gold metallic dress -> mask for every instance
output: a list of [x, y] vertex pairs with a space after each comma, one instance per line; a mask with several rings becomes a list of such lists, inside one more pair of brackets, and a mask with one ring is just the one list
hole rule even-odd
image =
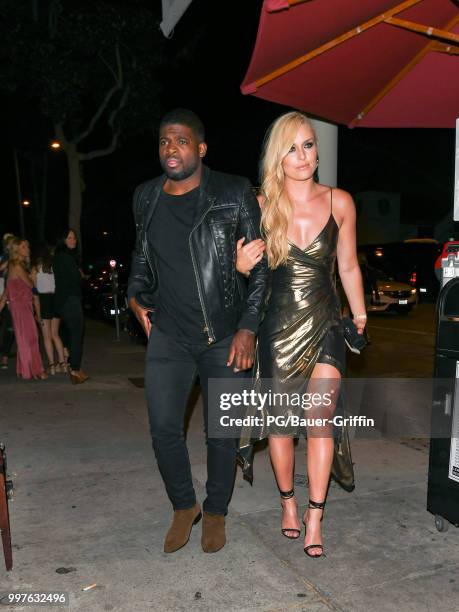
[[[338, 229], [331, 207], [329, 219], [319, 234], [304, 250], [289, 241], [289, 252], [287, 262], [272, 271], [266, 314], [259, 331], [254, 376], [254, 386], [262, 391], [264, 383], [275, 391], [289, 390], [304, 391], [316, 363], [326, 363], [336, 367], [343, 376], [345, 372], [345, 347], [342, 327], [340, 303], [335, 286], [335, 267], [337, 247]], [[253, 442], [267, 436], [267, 430], [264, 426], [256, 430], [249, 426], [243, 429], [240, 441], [240, 458], [246, 478], [252, 479]], [[353, 489], [352, 465], [349, 458], [344, 458], [343, 466], [336, 468], [336, 462], [342, 460], [342, 442], [348, 442], [347, 432], [339, 431], [335, 444], [335, 457], [332, 475], [346, 488]], [[265, 418], [272, 408], [266, 406], [262, 412]], [[254, 406], [249, 412], [253, 415], [260, 414]], [[281, 434], [270, 427], [269, 434]], [[344, 470], [345, 474], [335, 474]]]
[[334, 280], [338, 227], [331, 212], [327, 224], [313, 241], [303, 250], [290, 242], [287, 262], [272, 271], [271, 288], [267, 311], [259, 333], [258, 342], [258, 356], [260, 376], [264, 378], [271, 378], [280, 383], [299, 377], [306, 379], [310, 377], [316, 363], [327, 363], [334, 366], [344, 375], [344, 341], [342, 331], [340, 307]]

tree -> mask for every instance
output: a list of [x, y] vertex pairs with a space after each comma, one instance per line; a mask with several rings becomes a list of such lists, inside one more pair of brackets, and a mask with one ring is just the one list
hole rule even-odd
[[80, 232], [83, 184], [81, 166], [95, 158], [111, 154], [119, 147], [123, 137], [152, 129], [160, 107], [159, 70], [164, 59], [164, 40], [158, 28], [159, 14], [145, 8], [140, 0], [126, 2], [75, 0], [0, 0], [0, 6], [4, 17], [0, 47], [3, 60], [0, 88], [37, 100], [43, 113], [52, 123], [56, 137], [60, 142], [67, 159], [69, 186], [69, 201], [68, 216], [69, 226]]

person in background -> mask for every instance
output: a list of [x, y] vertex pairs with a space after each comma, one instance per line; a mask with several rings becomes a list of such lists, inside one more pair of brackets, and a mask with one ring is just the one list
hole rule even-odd
[[55, 312], [65, 326], [68, 339], [69, 358], [69, 373], [72, 384], [82, 384], [89, 378], [81, 368], [83, 344], [84, 320], [82, 307], [81, 276], [79, 267], [77, 246], [78, 242], [76, 232], [72, 229], [66, 229], [56, 247], [53, 263], [53, 267], [55, 282], [55, 300], [54, 304]]
[[[32, 279], [37, 289], [39, 296], [41, 316], [41, 329], [45, 348], [48, 359], [48, 371], [52, 375], [59, 371], [66, 372], [67, 366], [64, 356], [64, 349], [62, 341], [59, 335], [60, 318], [56, 314], [54, 302], [55, 302], [55, 280], [52, 265], [52, 255], [50, 250], [46, 245], [42, 245], [35, 251], [33, 260], [32, 273]], [[58, 362], [56, 363], [54, 358], [54, 352], [56, 352]]]
[[[0, 369], [4, 370], [8, 370], [8, 361], [13, 343], [14, 339], [13, 324], [9, 308], [6, 306], [0, 315]], [[0, 299], [6, 288], [6, 281], [9, 259], [9, 247], [15, 235], [11, 233], [6, 233], [3, 237], [2, 252], [0, 259]]]
[[362, 252], [358, 254], [358, 260], [362, 275], [365, 295], [369, 305], [373, 296], [375, 302], [379, 302], [380, 298], [378, 284], [378, 273], [376, 269], [369, 264], [366, 254]]
[[46, 379], [47, 375], [44, 370], [40, 354], [37, 329], [34, 317], [34, 309], [36, 321], [40, 323], [40, 307], [38, 298], [34, 291], [34, 285], [29, 273], [30, 253], [29, 243], [25, 239], [14, 238], [11, 242], [6, 290], [0, 300], [0, 312], [5, 307], [7, 300], [11, 312], [17, 347], [17, 363], [16, 370], [18, 377], [26, 379]]

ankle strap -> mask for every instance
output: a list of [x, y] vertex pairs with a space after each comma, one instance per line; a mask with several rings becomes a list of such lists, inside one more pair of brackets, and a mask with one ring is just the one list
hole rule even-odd
[[314, 509], [322, 509], [325, 507], [326, 501], [320, 502], [316, 502], [310, 499], [309, 498], [308, 506], [309, 508]]
[[280, 496], [284, 499], [289, 499], [295, 496], [293, 487], [291, 490], [287, 491], [280, 491], [279, 489]]

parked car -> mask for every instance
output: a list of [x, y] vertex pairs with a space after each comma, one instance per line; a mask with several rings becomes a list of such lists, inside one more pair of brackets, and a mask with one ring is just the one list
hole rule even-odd
[[376, 269], [376, 278], [373, 286], [365, 291], [365, 296], [368, 312], [377, 312], [394, 311], [403, 314], [408, 313], [413, 307], [417, 305], [418, 299], [417, 289], [406, 283], [403, 283], [395, 280], [388, 275]]
[[[371, 313], [391, 311], [402, 314], [407, 314], [413, 307], [417, 305], [418, 300], [417, 289], [408, 284], [397, 281], [384, 272], [369, 265], [366, 261], [359, 257], [364, 289], [365, 300], [365, 304], [367, 312]], [[349, 308], [345, 294], [338, 275], [337, 280], [337, 288], [344, 313], [348, 314]]]
[[[98, 265], [92, 265], [90, 271], [85, 280], [83, 287], [83, 308], [90, 315], [112, 321], [114, 320], [116, 311], [114, 303], [113, 291], [113, 287], [111, 279], [111, 269], [107, 262], [102, 262]], [[117, 269], [118, 275], [118, 292], [117, 296], [118, 306], [118, 312], [124, 326], [124, 321], [127, 315], [127, 302], [126, 298], [127, 282], [127, 274], [121, 264]]]
[[435, 273], [435, 262], [441, 251], [443, 245], [432, 239], [410, 239], [403, 242], [399, 242], [362, 245], [358, 247], [358, 252], [365, 254], [368, 264], [380, 270], [395, 280], [407, 284], [417, 289], [418, 301], [435, 301], [439, 293], [440, 285]]

